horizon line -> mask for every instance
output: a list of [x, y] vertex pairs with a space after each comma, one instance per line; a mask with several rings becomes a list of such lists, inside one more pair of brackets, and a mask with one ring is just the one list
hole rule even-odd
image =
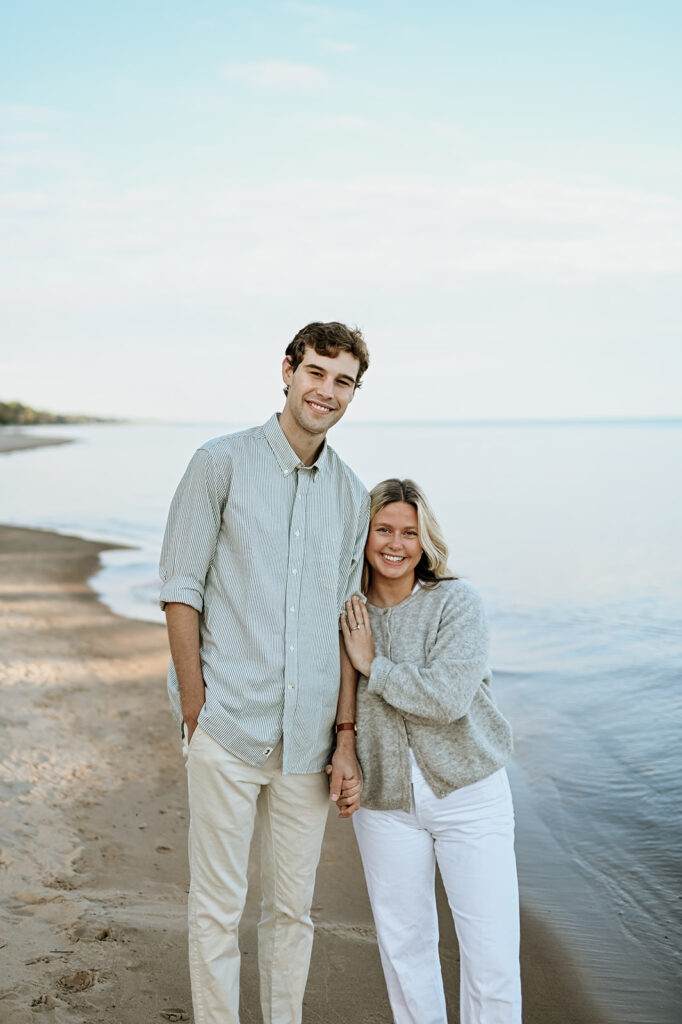
[[[610, 416], [558, 417], [488, 418], [484, 417], [454, 419], [414, 419], [404, 418], [343, 420], [343, 425], [356, 427], [405, 425], [431, 427], [436, 426], [515, 426], [572, 425], [682, 424], [682, 415], [651, 416]], [[156, 417], [120, 416], [114, 417], [84, 413], [82, 414], [62, 414], [87, 417], [91, 422], [14, 424], [0, 424], [0, 428], [16, 430], [51, 428], [67, 428], [75, 426], [152, 425], [196, 426], [224, 424], [231, 425], [252, 425], [251, 420], [222, 418], [212, 419], [192, 419], [184, 420]]]

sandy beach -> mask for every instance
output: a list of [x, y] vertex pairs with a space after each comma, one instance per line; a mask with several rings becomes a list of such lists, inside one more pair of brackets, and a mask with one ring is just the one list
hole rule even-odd
[[[165, 699], [167, 644], [164, 628], [115, 616], [100, 602], [88, 584], [104, 545], [42, 531], [0, 526], [0, 684], [2, 688], [0, 794], [3, 809], [0, 843], [2, 902], [0, 913], [0, 1024], [26, 1024], [35, 1020], [60, 1024], [137, 1024], [193, 1019], [186, 956], [187, 824], [185, 777], [178, 736]], [[316, 935], [303, 1016], [304, 1023], [387, 1024], [391, 1021], [362, 872], [350, 822], [339, 821], [331, 808], [313, 907]], [[522, 946], [525, 1022], [536, 1024], [607, 1024], [607, 1017], [596, 1008], [556, 936], [542, 924], [523, 913]], [[251, 888], [242, 924], [242, 1022], [260, 1022], [257, 991], [256, 924], [258, 913], [258, 864], [254, 846]], [[454, 927], [440, 891], [441, 945], [451, 1021], [457, 1021], [458, 957]]]

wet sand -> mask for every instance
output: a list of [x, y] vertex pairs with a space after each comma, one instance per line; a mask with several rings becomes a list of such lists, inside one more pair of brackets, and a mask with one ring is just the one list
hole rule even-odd
[[[46, 532], [0, 527], [0, 744], [0, 799], [4, 808], [0, 830], [0, 875], [3, 895], [0, 913], [0, 1023], [127, 1024], [192, 1018], [186, 953], [187, 815], [184, 769], [177, 732], [167, 707], [164, 682], [168, 647], [164, 628], [115, 617], [99, 602], [87, 583], [105, 546]], [[389, 1024], [391, 1020], [361, 868], [350, 823], [338, 820], [331, 810], [314, 901], [316, 936], [303, 1016], [304, 1023]], [[524, 914], [523, 939], [524, 1020], [529, 1024], [598, 1024], [606, 1019], [596, 1010], [555, 936]], [[261, 1021], [257, 995], [256, 922], [258, 910], [257, 860], [250, 867], [253, 882], [242, 925], [242, 1022]], [[451, 921], [441, 897], [442, 949], [451, 1021], [457, 1021], [457, 948]]]
[[38, 447], [60, 445], [74, 443], [68, 438], [55, 438], [22, 433], [20, 428], [6, 427], [0, 427], [0, 454]]

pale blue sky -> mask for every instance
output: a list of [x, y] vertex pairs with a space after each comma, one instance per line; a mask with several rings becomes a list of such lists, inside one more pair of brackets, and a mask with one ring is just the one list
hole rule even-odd
[[680, 143], [682, 8], [678, 3], [481, 3], [94, 2], [14, 0], [3, 8], [0, 27], [0, 396], [62, 410], [197, 419], [262, 420], [280, 403], [279, 362], [289, 337], [310, 319], [342, 319], [362, 326], [373, 357], [366, 385], [350, 415], [360, 418], [516, 418], [681, 415], [682, 147]]

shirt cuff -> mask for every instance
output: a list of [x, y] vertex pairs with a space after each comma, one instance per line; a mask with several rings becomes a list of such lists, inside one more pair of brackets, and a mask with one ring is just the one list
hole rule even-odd
[[188, 605], [201, 613], [203, 609], [203, 591], [197, 587], [196, 581], [185, 579], [171, 579], [162, 586], [159, 598], [160, 607], [163, 611], [167, 603], [180, 603]]

